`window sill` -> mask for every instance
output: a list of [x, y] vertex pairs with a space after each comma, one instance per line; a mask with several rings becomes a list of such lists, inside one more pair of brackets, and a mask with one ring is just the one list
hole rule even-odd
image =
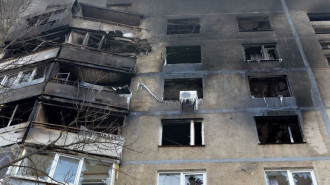
[[159, 148], [164, 148], [179, 147], [205, 147], [205, 145], [158, 145]]
[[308, 142], [304, 141], [302, 142], [288, 143], [258, 143], [258, 145], [279, 145], [290, 144], [288, 145], [297, 144], [305, 144]]
[[254, 63], [269, 62], [283, 62], [283, 59], [268, 59], [270, 60], [264, 59], [260, 59], [262, 60], [245, 60], [246, 63]]

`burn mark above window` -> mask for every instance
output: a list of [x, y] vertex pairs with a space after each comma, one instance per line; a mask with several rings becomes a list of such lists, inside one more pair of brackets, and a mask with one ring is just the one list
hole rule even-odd
[[259, 45], [243, 45], [245, 57], [245, 61], [248, 62], [258, 61], [256, 62], [264, 61], [281, 61], [283, 60], [279, 59], [275, 44], [261, 44]]
[[240, 33], [241, 32], [245, 32], [262, 31], [272, 31], [271, 26], [269, 22], [268, 17], [238, 17], [237, 19]]
[[167, 33], [168, 35], [179, 34], [191, 34], [200, 33], [200, 23], [199, 25], [200, 20], [197, 18], [193, 18], [189, 19], [169, 19], [167, 25]]
[[202, 120], [200, 119], [165, 119], [163, 120], [162, 121], [162, 141], [161, 145], [164, 146], [182, 146], [195, 145], [199, 146], [203, 145]]
[[264, 116], [260, 117], [255, 117], [258, 135], [260, 144], [283, 144], [296, 143], [300, 143], [304, 142], [302, 134], [302, 131], [300, 127], [298, 116]]
[[182, 79], [166, 79], [164, 83], [164, 100], [179, 100], [180, 95], [180, 91], [197, 91], [197, 95], [199, 99], [202, 99], [203, 97], [203, 85], [202, 78], [186, 78]]
[[174, 46], [170, 47], [166, 47], [166, 64], [171, 64], [190, 63], [201, 63], [201, 47], [199, 46]]
[[278, 76], [276, 77], [248, 77], [250, 89], [251, 96], [256, 98], [273, 97], [289, 97], [291, 96], [286, 76]]

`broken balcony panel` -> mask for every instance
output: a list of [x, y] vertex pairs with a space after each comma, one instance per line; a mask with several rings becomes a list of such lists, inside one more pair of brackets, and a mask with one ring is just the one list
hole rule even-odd
[[169, 19], [167, 25], [167, 33], [168, 35], [179, 34], [193, 34], [200, 33], [200, 26], [199, 22], [200, 22], [199, 18], [192, 18], [188, 19]]
[[44, 91], [44, 95], [47, 95], [57, 97], [74, 100], [75, 101], [80, 101], [88, 103], [89, 102], [93, 103], [92, 102], [104, 104], [113, 107], [127, 110], [129, 109], [130, 95], [125, 96], [121, 96], [116, 93], [116, 92], [109, 89], [110, 90], [101, 90], [103, 91], [96, 90], [75, 84], [66, 83], [62, 83], [58, 81], [54, 81], [52, 82], [48, 82], [46, 86]]
[[[61, 146], [66, 145], [65, 149], [93, 154], [101, 155], [111, 157], [116, 159], [120, 159], [124, 142], [124, 137], [115, 135], [98, 132], [92, 131], [83, 131], [79, 129], [63, 127], [59, 125], [50, 124], [33, 122], [29, 131], [26, 138], [25, 143], [30, 144], [46, 145], [53, 141], [58, 141], [54, 144], [57, 146]], [[86, 144], [86, 140], [90, 142]], [[85, 144], [81, 144], [82, 141]]]
[[241, 32], [262, 31], [272, 31], [271, 26], [269, 22], [268, 17], [238, 17], [237, 20], [238, 20], [239, 30]]
[[1, 137], [0, 147], [2, 147], [18, 143], [22, 142], [25, 134], [29, 125], [29, 122], [25, 122], [25, 123], [18, 124], [0, 129], [0, 139]]
[[135, 72], [136, 59], [131, 58], [127, 57], [122, 57], [122, 56], [105, 53], [104, 52], [101, 56], [99, 52], [90, 50], [86, 50], [64, 46], [63, 47], [59, 56], [60, 59], [75, 61], [88, 64], [100, 65], [109, 68], [111, 68], [116, 71], [121, 72], [134, 74]]
[[138, 27], [140, 24], [141, 20], [143, 16], [138, 14], [109, 9], [90, 5], [84, 4], [81, 3], [82, 14], [83, 18], [89, 18], [91, 19], [103, 21], [114, 24], [119, 24]]

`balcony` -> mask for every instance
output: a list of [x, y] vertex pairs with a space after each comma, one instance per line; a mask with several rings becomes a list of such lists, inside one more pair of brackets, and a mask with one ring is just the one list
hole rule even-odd
[[117, 135], [110, 134], [86, 130], [81, 130], [77, 128], [69, 128], [64, 126], [53, 124], [37, 122], [32, 122], [26, 138], [25, 143], [31, 144], [44, 145], [50, 144], [51, 142], [56, 141], [54, 145], [61, 148], [93, 154], [108, 156], [116, 159], [120, 159], [124, 142], [125, 141], [124, 137]]
[[44, 91], [44, 95], [47, 95], [61, 98], [68, 99], [85, 102], [90, 102], [102, 104], [112, 107], [120, 109], [128, 110], [130, 101], [130, 94], [117, 94], [114, 90], [101, 86], [89, 84], [89, 85], [82, 83], [67, 81], [63, 81], [56, 79], [52, 79], [46, 86]]

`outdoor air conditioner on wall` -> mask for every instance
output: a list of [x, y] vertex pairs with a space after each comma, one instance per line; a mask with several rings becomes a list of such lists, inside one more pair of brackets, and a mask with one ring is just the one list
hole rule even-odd
[[183, 110], [197, 110], [198, 106], [198, 100], [197, 91], [180, 91], [180, 94], [179, 99]]

